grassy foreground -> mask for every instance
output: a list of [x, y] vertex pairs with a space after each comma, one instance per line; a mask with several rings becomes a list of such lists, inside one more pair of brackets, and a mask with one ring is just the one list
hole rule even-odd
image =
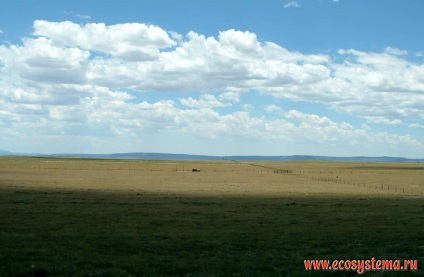
[[[273, 173], [252, 165], [235, 165], [232, 171], [230, 162], [199, 163], [204, 172], [179, 172], [178, 167], [185, 166], [185, 170], [195, 166], [191, 161], [178, 164], [146, 162], [15, 159], [0, 159], [0, 276], [314, 276], [319, 275], [352, 276], [357, 272], [306, 272], [303, 265], [303, 259], [417, 259], [419, 270], [415, 272], [386, 272], [385, 276], [422, 276], [424, 259], [424, 200], [419, 194], [410, 196], [388, 190], [379, 190], [371, 186], [358, 186], [314, 179], [314, 175], [287, 176]], [[303, 171], [329, 172], [328, 165], [289, 164], [295, 169], [302, 167]], [[419, 185], [422, 179], [411, 178], [410, 184]], [[366, 272], [366, 276], [380, 276], [382, 272]], [[361, 177], [349, 172], [356, 180]], [[418, 176], [415, 168], [410, 173]], [[289, 165], [273, 164], [285, 168]]]

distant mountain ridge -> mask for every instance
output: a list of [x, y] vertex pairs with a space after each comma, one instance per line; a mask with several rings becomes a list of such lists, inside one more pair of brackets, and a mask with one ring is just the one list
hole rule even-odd
[[424, 159], [412, 159], [400, 157], [369, 157], [365, 156], [347, 157], [317, 156], [311, 155], [270, 156], [262, 156], [258, 155], [244, 156], [224, 156], [202, 155], [181, 154], [165, 153], [151, 153], [145, 152], [123, 153], [101, 154], [56, 154], [46, 155], [35, 153], [16, 153], [4, 150], [0, 150], [0, 156], [27, 156], [50, 157], [62, 157], [85, 158], [114, 159], [147, 159], [170, 160], [246, 160], [269, 161], [335, 161], [358, 162], [424, 162]]

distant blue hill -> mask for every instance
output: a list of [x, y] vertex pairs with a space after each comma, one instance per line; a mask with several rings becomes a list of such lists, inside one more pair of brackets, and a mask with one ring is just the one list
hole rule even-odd
[[226, 159], [239, 160], [259, 160], [282, 161], [335, 161], [358, 162], [424, 162], [424, 159], [409, 159], [401, 157], [368, 157], [364, 156], [350, 157], [338, 157], [324, 156], [302, 155], [293, 155], [291, 156], [231, 156], [225, 157]]
[[57, 154], [49, 155], [25, 153], [15, 153], [8, 151], [0, 150], [0, 156], [9, 156], [13, 155], [20, 156], [31, 156], [54, 157], [90, 158], [107, 159], [147, 159], [170, 160], [241, 160], [248, 161], [246, 160], [263, 161], [334, 161], [357, 162], [424, 162], [424, 159], [411, 159], [400, 157], [368, 157], [364, 156], [350, 157], [338, 157], [324, 156], [302, 155], [280, 156], [260, 156], [256, 155], [248, 156], [223, 156], [201, 155], [180, 154], [164, 153], [141, 153], [137, 152], [133, 153], [123, 153], [101, 154]]
[[39, 153], [27, 153], [13, 152], [5, 150], [0, 150], [0, 156], [39, 156], [43, 155]]
[[222, 157], [215, 156], [201, 155], [176, 154], [160, 153], [113, 153], [111, 154], [60, 154], [48, 155], [55, 157], [68, 157], [89, 158], [93, 158], [116, 159], [149, 159], [170, 160], [213, 160], [222, 159]]

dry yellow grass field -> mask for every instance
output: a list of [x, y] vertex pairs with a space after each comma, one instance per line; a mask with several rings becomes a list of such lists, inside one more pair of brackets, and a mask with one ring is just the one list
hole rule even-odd
[[[230, 161], [177, 161], [155, 160], [111, 160], [14, 157], [16, 158], [0, 158], [0, 181], [2, 186], [10, 187], [91, 190], [100, 190], [177, 193], [187, 195], [203, 195], [207, 196], [224, 195], [274, 196], [295, 195], [315, 195], [376, 196], [423, 197], [424, 183], [424, 163], [352, 163], [330, 162], [286, 162]], [[199, 169], [201, 172], [192, 172], [193, 168]], [[289, 170], [288, 174], [283, 170]]]

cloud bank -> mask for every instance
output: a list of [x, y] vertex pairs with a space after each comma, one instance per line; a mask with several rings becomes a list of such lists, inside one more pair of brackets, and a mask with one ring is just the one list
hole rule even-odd
[[[424, 110], [424, 65], [408, 60], [409, 52], [389, 46], [380, 53], [366, 52], [350, 49], [341, 49], [331, 55], [302, 53], [288, 50], [278, 44], [260, 41], [254, 33], [247, 31], [228, 30], [219, 32], [216, 37], [207, 37], [192, 31], [185, 35], [167, 31], [157, 26], [138, 23], [107, 25], [100, 23], [77, 24], [69, 21], [55, 22], [36, 20], [32, 37], [24, 37], [22, 44], [0, 45], [0, 138], [7, 141], [13, 138], [23, 138], [30, 134], [38, 136], [75, 136], [99, 139], [109, 137], [139, 137], [146, 133], [173, 132], [210, 140], [222, 138], [272, 140], [295, 144], [348, 146], [367, 145], [381, 145], [401, 147], [424, 154], [423, 141], [407, 133], [397, 134], [386, 131], [372, 131], [366, 125], [358, 127], [346, 122], [337, 122], [327, 117], [292, 109], [285, 111], [274, 104], [263, 107], [256, 106], [246, 109], [243, 97], [253, 91], [277, 100], [320, 104], [338, 113], [358, 118], [369, 124], [380, 124], [384, 126], [401, 126], [419, 131], [423, 128]], [[176, 97], [152, 102], [142, 100], [144, 93], [163, 93], [172, 92]], [[263, 114], [255, 113], [259, 108]], [[187, 97], [187, 92], [195, 95]]]

